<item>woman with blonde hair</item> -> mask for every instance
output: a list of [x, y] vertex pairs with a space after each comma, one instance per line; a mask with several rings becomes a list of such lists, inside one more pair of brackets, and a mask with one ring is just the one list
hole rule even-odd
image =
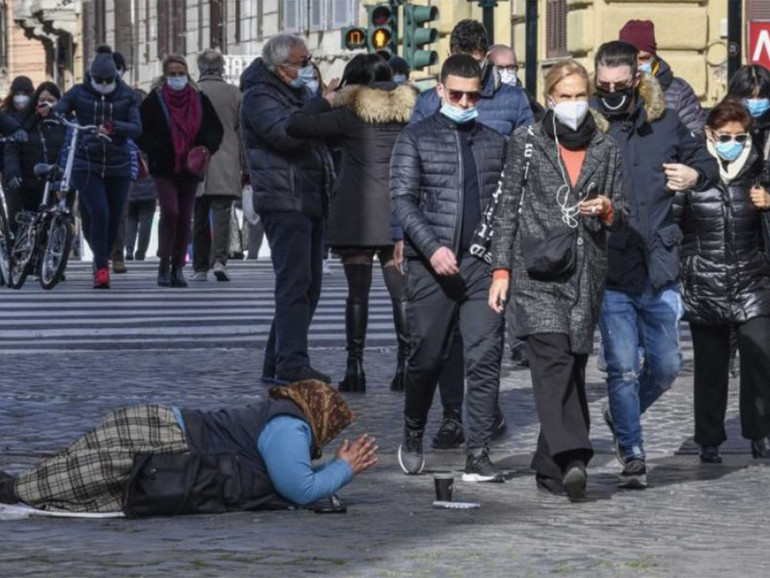
[[556, 494], [567, 494], [571, 500], [583, 498], [587, 481], [586, 467], [593, 453], [589, 437], [589, 417], [585, 388], [585, 366], [592, 347], [607, 273], [606, 232], [625, 221], [621, 159], [617, 144], [605, 134], [608, 127], [606, 120], [589, 110], [589, 78], [584, 66], [570, 60], [556, 64], [547, 73], [545, 94], [548, 110], [543, 119], [534, 126], [520, 128], [514, 133], [500, 187], [499, 203], [494, 215], [491, 254], [494, 278], [489, 297], [490, 308], [503, 311], [511, 288], [517, 337], [526, 339], [536, 405], [541, 427], [537, 450], [532, 462], [538, 488]]
[[187, 283], [183, 274], [198, 184], [204, 179], [207, 159], [217, 151], [223, 139], [223, 127], [209, 98], [201, 92], [189, 76], [187, 63], [182, 55], [170, 55], [163, 59], [162, 67], [163, 73], [150, 94], [141, 104], [141, 114], [144, 131], [136, 143], [148, 155], [150, 175], [155, 179], [160, 207], [159, 246], [160, 265], [157, 282], [159, 286], [186, 287]]

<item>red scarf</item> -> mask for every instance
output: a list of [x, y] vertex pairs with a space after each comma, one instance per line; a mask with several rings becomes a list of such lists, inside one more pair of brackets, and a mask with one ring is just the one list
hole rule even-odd
[[196, 90], [189, 85], [180, 91], [172, 89], [165, 83], [162, 88], [162, 96], [168, 110], [170, 118], [172, 140], [175, 154], [175, 165], [174, 172], [179, 174], [185, 171], [187, 153], [194, 147], [196, 137], [201, 125], [201, 110], [199, 96]]

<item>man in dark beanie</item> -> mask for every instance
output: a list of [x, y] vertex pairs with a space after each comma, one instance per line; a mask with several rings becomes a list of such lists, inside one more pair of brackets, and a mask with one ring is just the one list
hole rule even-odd
[[701, 105], [690, 84], [682, 78], [675, 77], [668, 63], [657, 55], [657, 45], [655, 35], [654, 22], [647, 20], [629, 20], [619, 32], [619, 40], [632, 45], [638, 49], [638, 67], [641, 72], [652, 74], [659, 82], [664, 91], [666, 108], [676, 111], [684, 125], [691, 131], [695, 133], [702, 133], [706, 118], [706, 114]]

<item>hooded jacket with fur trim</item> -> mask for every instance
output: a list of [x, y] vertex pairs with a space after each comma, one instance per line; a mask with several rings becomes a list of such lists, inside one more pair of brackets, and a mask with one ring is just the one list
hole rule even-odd
[[[667, 110], [663, 91], [658, 81], [648, 75], [644, 75], [634, 109], [630, 114], [610, 119], [609, 133], [619, 144], [623, 161], [626, 197], [629, 214], [628, 225], [611, 234], [608, 241], [608, 275], [607, 288], [634, 294], [643, 294], [648, 280], [655, 292], [679, 279], [681, 234], [672, 211], [674, 192], [667, 188], [663, 165], [667, 163], [681, 163], [697, 171], [700, 178], [693, 189], [697, 191], [707, 190], [718, 182], [719, 174], [717, 163], [708, 152], [704, 142], [688, 130], [674, 111]], [[595, 101], [597, 108], [601, 109], [600, 103]]]
[[389, 171], [391, 154], [397, 137], [410, 119], [417, 95], [414, 89], [407, 85], [384, 82], [369, 86], [352, 85], [339, 90], [334, 108], [323, 98], [314, 99], [292, 115], [287, 125], [287, 134], [295, 138], [320, 138], [338, 142], [341, 147], [341, 159], [339, 173], [330, 198], [327, 231], [327, 244], [332, 247], [366, 247], [371, 248], [391, 246], [399, 235], [392, 230], [389, 190]]

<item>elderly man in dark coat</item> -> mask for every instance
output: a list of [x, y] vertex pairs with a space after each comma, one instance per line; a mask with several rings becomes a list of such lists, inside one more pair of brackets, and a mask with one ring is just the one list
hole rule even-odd
[[311, 59], [302, 38], [282, 33], [270, 39], [265, 45], [261, 58], [256, 59], [242, 75], [240, 88], [245, 92], [241, 114], [241, 124], [250, 173], [255, 211], [260, 215], [271, 250], [271, 256], [276, 276], [275, 296], [276, 310], [265, 354], [263, 381], [285, 383], [307, 379], [319, 379], [328, 383], [330, 378], [310, 366], [307, 342], [308, 330], [320, 296], [322, 275], [323, 229], [330, 161], [326, 160], [322, 149], [316, 142], [292, 138], [286, 130], [291, 114], [301, 108], [310, 96], [306, 84], [316, 79]]

